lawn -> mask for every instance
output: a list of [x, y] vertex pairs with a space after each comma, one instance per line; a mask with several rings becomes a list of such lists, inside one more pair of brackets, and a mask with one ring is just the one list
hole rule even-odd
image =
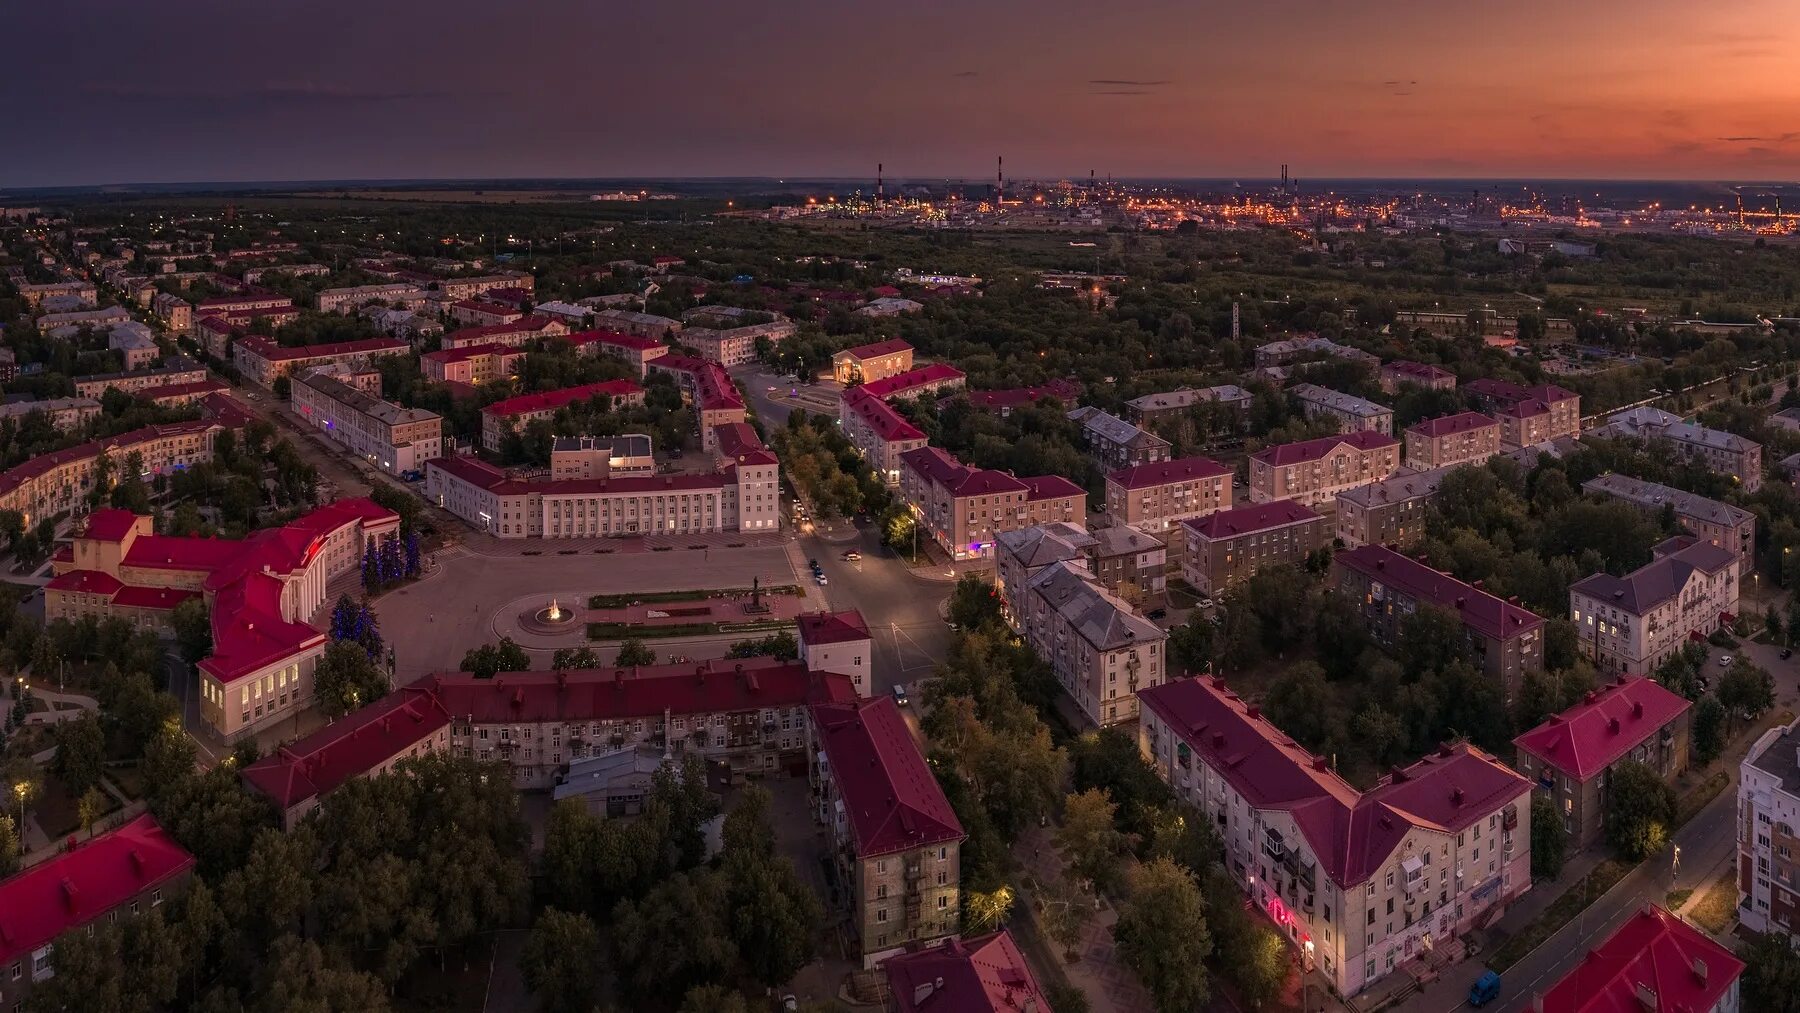
[[617, 622], [597, 622], [587, 624], [587, 635], [590, 640], [603, 641], [630, 639], [659, 639], [727, 634], [751, 634], [792, 628], [795, 624], [793, 620], [747, 623], [696, 623], [657, 625]]
[[1735, 869], [1727, 869], [1707, 887], [1706, 892], [1687, 914], [1690, 918], [1708, 932], [1716, 935], [1725, 932], [1736, 919], [1735, 913], [1738, 897]]
[[[697, 601], [712, 598], [747, 597], [752, 593], [752, 588], [738, 588], [619, 594], [598, 594], [590, 597], [588, 607], [594, 609], [612, 609], [671, 602]], [[759, 588], [762, 595], [799, 595], [804, 592], [798, 585], [780, 585]]]

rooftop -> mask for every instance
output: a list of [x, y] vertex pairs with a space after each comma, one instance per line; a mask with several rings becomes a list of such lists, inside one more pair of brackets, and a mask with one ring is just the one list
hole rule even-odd
[[382, 352], [400, 352], [410, 348], [405, 341], [383, 337], [301, 346], [282, 346], [269, 337], [249, 336], [238, 340], [236, 346], [267, 361], [276, 362]]
[[1672, 504], [1678, 515], [1692, 517], [1713, 523], [1732, 527], [1754, 520], [1754, 514], [1739, 507], [1676, 488], [1615, 473], [1595, 477], [1582, 484], [1583, 491], [1607, 495], [1630, 502], [1647, 509], [1659, 509], [1665, 504]]
[[1030, 578], [1030, 587], [1080, 635], [1096, 652], [1125, 649], [1140, 644], [1153, 644], [1166, 640], [1166, 634], [1158, 627], [1135, 613], [1127, 603], [1102, 587], [1085, 567], [1073, 561], [1050, 563]]
[[644, 351], [666, 347], [663, 342], [655, 338], [626, 334], [620, 332], [605, 330], [585, 330], [571, 333], [564, 338], [573, 344], [579, 345], [593, 343], [608, 345], [640, 351]]
[[1423, 420], [1408, 428], [1406, 432], [1410, 434], [1415, 433], [1428, 438], [1433, 438], [1466, 433], [1489, 428], [1497, 428], [1500, 424], [1494, 419], [1478, 412], [1464, 412]]
[[1347, 446], [1363, 452], [1398, 446], [1398, 442], [1391, 437], [1374, 431], [1365, 430], [1353, 433], [1336, 435], [1268, 447], [1252, 455], [1254, 459], [1273, 466], [1284, 466], [1321, 460], [1340, 446]]
[[1456, 466], [1451, 466], [1419, 472], [1409, 471], [1382, 481], [1359, 486], [1340, 492], [1337, 497], [1365, 508], [1427, 497], [1435, 494], [1443, 478]]
[[1099, 546], [1099, 539], [1078, 524], [1059, 521], [1001, 532], [995, 535], [995, 541], [1002, 554], [1018, 559], [1021, 565], [1032, 570], [1061, 561], [1080, 559], [1086, 550]]
[[862, 390], [873, 396], [883, 399], [906, 395], [915, 390], [931, 385], [966, 379], [966, 374], [952, 366], [942, 363], [933, 363], [922, 367], [860, 385]]
[[807, 613], [798, 617], [799, 639], [808, 646], [869, 640], [871, 636], [867, 624], [859, 611], [853, 609], [844, 611]]
[[191, 870], [195, 861], [150, 814], [144, 814], [119, 827], [0, 882], [0, 964], [8, 964], [138, 896]]
[[848, 700], [814, 703], [812, 713], [819, 749], [826, 759], [842, 803], [857, 858], [865, 858], [962, 840], [966, 835], [891, 695], [865, 700]]
[[1118, 484], [1128, 491], [1191, 480], [1231, 476], [1232, 470], [1207, 457], [1195, 456], [1166, 461], [1149, 463], [1113, 471], [1107, 475], [1107, 483]]
[[1518, 605], [1510, 603], [1413, 558], [1379, 545], [1366, 545], [1336, 553], [1333, 562], [1416, 599], [1429, 602], [1457, 614], [1464, 624], [1488, 636], [1502, 640], [1542, 626], [1544, 619]]
[[498, 495], [579, 495], [612, 493], [639, 494], [678, 490], [720, 490], [726, 481], [718, 474], [679, 474], [562, 480], [517, 478], [502, 469], [471, 456], [455, 455], [426, 461], [427, 470], [436, 469], [454, 478]]
[[861, 387], [854, 387], [845, 391], [841, 403], [884, 441], [913, 440], [926, 440], [926, 435], [882, 399], [868, 393]]
[[1212, 513], [1200, 518], [1182, 520], [1182, 525], [1197, 535], [1212, 540], [1233, 537], [1321, 519], [1321, 515], [1304, 505], [1290, 500], [1275, 500], [1265, 503], [1248, 505]]
[[912, 350], [913, 346], [903, 339], [895, 338], [879, 342], [849, 348], [838, 352], [833, 358], [841, 357], [860, 360]]
[[394, 426], [425, 422], [439, 418], [437, 414], [422, 408], [408, 408], [393, 402], [386, 401], [359, 388], [351, 386], [331, 374], [321, 371], [313, 371], [294, 377], [293, 384], [297, 387], [307, 387], [355, 412], [389, 426]]
[[1007, 930], [963, 939], [953, 938], [887, 959], [882, 965], [897, 1013], [1016, 1013], [1023, 1010], [1054, 1013], [1022, 953]]
[[245, 768], [243, 778], [285, 810], [307, 799], [321, 796], [403, 752], [449, 724], [449, 716], [435, 695], [416, 684], [405, 686], [299, 740], [286, 745]]
[[1661, 555], [1644, 566], [1622, 577], [1597, 572], [1572, 584], [1570, 590], [1639, 616], [1678, 596], [1696, 573], [1714, 574], [1730, 569], [1736, 558], [1735, 551], [1706, 542], [1696, 541], [1683, 548]]
[[1362, 397], [1341, 392], [1310, 383], [1300, 383], [1288, 390], [1302, 401], [1363, 418], [1376, 418], [1392, 414], [1393, 409]]
[[642, 388], [631, 380], [617, 379], [588, 384], [552, 391], [521, 395], [495, 402], [482, 409], [483, 413], [497, 417], [510, 417], [530, 413], [549, 411], [595, 397], [624, 398], [642, 394]]
[[1705, 1013], [1716, 1008], [1746, 967], [1726, 948], [1662, 908], [1651, 905], [1638, 912], [1607, 939], [1587, 953], [1580, 964], [1542, 994], [1542, 1013], [1640, 1013], [1645, 1010]]
[[1585, 781], [1601, 772], [1691, 707], [1690, 701], [1650, 679], [1621, 675], [1617, 680], [1586, 694], [1584, 700], [1513, 739], [1515, 746], [1577, 780]]

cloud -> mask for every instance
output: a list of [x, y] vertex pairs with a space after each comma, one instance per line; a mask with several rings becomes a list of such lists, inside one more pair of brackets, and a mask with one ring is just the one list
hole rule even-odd
[[276, 82], [225, 91], [204, 88], [137, 86], [97, 83], [84, 85], [80, 91], [84, 96], [119, 101], [241, 106], [258, 104], [281, 105], [342, 105], [395, 102], [456, 97], [467, 98], [467, 94], [436, 90], [406, 90], [360, 89], [306, 82]]
[[951, 76], [958, 78], [971, 78], [979, 76], [979, 71], [966, 70], [958, 72]]
[[1759, 136], [1732, 136], [1716, 138], [1720, 141], [1734, 143], [1755, 142], [1766, 140]]
[[1087, 83], [1091, 85], [1145, 88], [1162, 86], [1171, 82], [1164, 80], [1138, 80], [1116, 79], [1090, 79]]
[[1717, 137], [1716, 140], [1727, 143], [1753, 143], [1788, 144], [1800, 139], [1800, 131], [1791, 131], [1773, 135], [1746, 135]]
[[1109, 90], [1105, 91], [1095, 91], [1090, 94], [1105, 96], [1139, 96], [1151, 94], [1151, 92], [1143, 90]]

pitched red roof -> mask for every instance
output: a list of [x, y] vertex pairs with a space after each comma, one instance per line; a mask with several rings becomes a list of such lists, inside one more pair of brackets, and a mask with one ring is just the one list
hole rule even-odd
[[502, 417], [510, 417], [528, 413], [547, 411], [598, 396], [626, 398], [641, 394], [643, 389], [631, 380], [617, 379], [588, 384], [552, 391], [521, 395], [495, 402], [484, 408], [482, 413]]
[[851, 412], [857, 416], [884, 441], [911, 440], [925, 440], [927, 435], [902, 416], [889, 404], [859, 387], [854, 387], [844, 392], [842, 403]]
[[809, 672], [803, 664], [760, 658], [616, 669], [593, 669], [558, 672], [508, 672], [487, 681], [463, 672], [433, 675], [427, 681], [453, 719], [483, 723], [630, 719], [701, 713], [746, 711], [855, 700], [855, 691], [848, 675]]
[[860, 360], [912, 350], [913, 346], [903, 339], [895, 338], [873, 343], [867, 344], [846, 349], [837, 354], [853, 357]]
[[1019, 388], [970, 391], [963, 392], [972, 407], [986, 411], [1014, 408], [1033, 403], [1045, 397], [1052, 397], [1065, 402], [1071, 402], [1080, 395], [1082, 385], [1072, 380], [1060, 379], [1038, 386]]
[[510, 305], [482, 299], [471, 298], [459, 300], [453, 303], [453, 307], [468, 311], [480, 312], [499, 315], [510, 315], [516, 318], [523, 315], [516, 305]]
[[743, 409], [744, 402], [738, 387], [723, 367], [711, 362], [704, 362], [693, 371], [696, 386], [695, 399], [703, 409], [713, 410]]
[[1182, 520], [1183, 526], [1200, 536], [1210, 539], [1224, 538], [1262, 531], [1297, 523], [1320, 519], [1321, 515], [1302, 504], [1289, 500], [1275, 500], [1265, 503], [1248, 505], [1213, 513], [1200, 518]]
[[778, 463], [778, 459], [774, 453], [766, 448], [752, 427], [746, 423], [738, 422], [714, 427], [718, 456], [734, 459], [738, 464], [769, 464]]
[[415, 684], [403, 687], [252, 764], [243, 771], [243, 780], [269, 797], [284, 810], [306, 800], [323, 795], [414, 747], [449, 724], [449, 715], [429, 686]]
[[888, 959], [880, 965], [886, 976], [897, 1013], [1014, 1013], [1031, 1008], [1039, 1013], [1054, 1013], [1024, 957], [1007, 929], [990, 934], [963, 939], [951, 939]]
[[1535, 400], [1550, 404], [1578, 397], [1575, 393], [1554, 384], [1543, 384], [1527, 387], [1504, 380], [1483, 377], [1462, 385], [1464, 390], [1497, 403], [1510, 405], [1529, 400]]
[[138, 398], [149, 401], [156, 401], [179, 397], [186, 397], [190, 398], [213, 393], [222, 393], [229, 390], [229, 385], [217, 380], [206, 379], [192, 382], [164, 384], [139, 390], [135, 393]]
[[958, 380], [966, 380], [966, 374], [952, 366], [942, 363], [934, 363], [903, 373], [862, 384], [861, 388], [871, 395], [883, 399], [905, 395], [923, 387]]
[[1273, 466], [1283, 466], [1320, 460], [1340, 445], [1347, 445], [1364, 452], [1397, 445], [1397, 441], [1383, 434], [1366, 430], [1353, 433], [1333, 435], [1312, 440], [1276, 445], [1264, 449], [1251, 456], [1257, 460]]
[[150, 814], [143, 814], [122, 826], [0, 882], [0, 964], [9, 964], [149, 890], [171, 882], [193, 868], [195, 861]]
[[446, 346], [458, 345], [470, 343], [482, 343], [481, 339], [504, 335], [524, 333], [537, 334], [556, 322], [547, 317], [535, 315], [527, 315], [517, 320], [501, 324], [462, 328], [448, 334], [441, 341]]
[[482, 344], [464, 345], [459, 347], [442, 349], [424, 354], [422, 359], [443, 363], [460, 362], [489, 355], [510, 356], [521, 356], [525, 354], [523, 350], [496, 342]]
[[1260, 711], [1227, 689], [1223, 677], [1180, 678], [1138, 692], [1140, 702], [1158, 716], [1185, 745], [1225, 779], [1254, 808], [1290, 812], [1325, 873], [1343, 889], [1363, 883], [1379, 871], [1413, 828], [1419, 827], [1454, 835], [1509, 804], [1526, 805], [1532, 783], [1487, 754], [1465, 743], [1444, 746], [1361, 793], [1333, 773], [1327, 758], [1313, 755], [1264, 718]]
[[223, 419], [204, 420], [149, 426], [113, 437], [81, 444], [48, 454], [38, 455], [0, 474], [0, 493], [12, 491], [30, 480], [49, 473], [62, 465], [95, 457], [104, 452], [116, 455], [128, 452], [137, 445], [166, 437], [204, 433], [227, 426], [236, 428], [236, 424]]
[[399, 352], [410, 347], [405, 341], [383, 337], [301, 346], [282, 346], [269, 337], [250, 336], [239, 339], [236, 345], [267, 361], [278, 362], [377, 352]]
[[1691, 707], [1689, 700], [1644, 677], [1620, 676], [1615, 682], [1587, 693], [1584, 700], [1512, 740], [1517, 748], [1583, 783], [1616, 762]]
[[102, 508], [89, 514], [81, 537], [112, 541], [120, 541], [137, 525], [138, 515], [128, 510], [116, 508]]
[[1502, 639], [1542, 626], [1544, 621], [1541, 617], [1403, 554], [1379, 545], [1366, 545], [1335, 553], [1333, 563], [1344, 566], [1417, 599], [1429, 602], [1458, 615], [1463, 623], [1491, 637]]
[[570, 333], [564, 339], [578, 346], [593, 343], [609, 345], [640, 351], [645, 351], [668, 346], [658, 339], [605, 330], [589, 330]]
[[1039, 501], [1075, 497], [1086, 497], [1086, 491], [1074, 482], [1061, 476], [1047, 475], [1028, 477], [1016, 480], [1025, 486], [1027, 501]]
[[805, 614], [798, 618], [799, 639], [807, 646], [868, 640], [872, 637], [863, 616], [857, 609], [838, 612], [821, 612]]
[[844, 809], [858, 859], [960, 840], [966, 836], [894, 700], [887, 695], [863, 701], [820, 703], [811, 707], [818, 744], [829, 763]]
[[1420, 421], [1407, 429], [1407, 433], [1415, 433], [1428, 438], [1433, 438], [1471, 432], [1487, 428], [1498, 427], [1499, 423], [1489, 416], [1475, 412], [1464, 412]]
[[1582, 962], [1543, 994], [1543, 1013], [1639, 1013], [1646, 1008], [1640, 997], [1640, 988], [1649, 988], [1655, 1009], [1701, 1013], [1712, 1010], [1731, 989], [1746, 966], [1728, 950], [1659, 906], [1649, 905], [1626, 922], [1604, 942], [1587, 953]]
[[963, 464], [942, 448], [925, 446], [901, 454], [902, 465], [958, 497], [1004, 493], [1027, 492], [1029, 487], [1015, 477], [996, 470], [971, 468]]
[[1117, 484], [1128, 490], [1133, 490], [1198, 479], [1232, 475], [1232, 470], [1209, 458], [1194, 456], [1179, 459], [1144, 464], [1113, 471], [1107, 475], [1108, 482]]
[[73, 593], [114, 595], [125, 585], [115, 577], [102, 571], [78, 569], [65, 572], [54, 577], [45, 585], [47, 589]]
[[1382, 366], [1383, 371], [1389, 371], [1400, 374], [1404, 377], [1417, 379], [1426, 382], [1448, 379], [1454, 379], [1454, 373], [1441, 367], [1409, 360], [1395, 360]]

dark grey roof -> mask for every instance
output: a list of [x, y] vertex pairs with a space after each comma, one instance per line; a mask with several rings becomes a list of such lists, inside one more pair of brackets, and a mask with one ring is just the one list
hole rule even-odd
[[1571, 585], [1571, 590], [1640, 616], [1677, 595], [1696, 571], [1714, 573], [1733, 565], [1735, 553], [1707, 542], [1695, 542], [1687, 547], [1661, 557], [1623, 577], [1598, 572]]

